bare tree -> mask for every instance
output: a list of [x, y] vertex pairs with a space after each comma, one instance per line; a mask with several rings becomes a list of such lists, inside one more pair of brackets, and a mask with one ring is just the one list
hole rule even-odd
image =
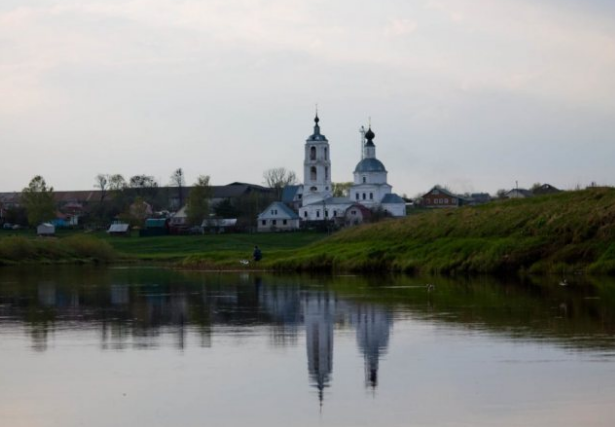
[[178, 198], [179, 204], [178, 208], [181, 208], [183, 205], [183, 188], [185, 185], [185, 179], [183, 171], [180, 167], [171, 175], [171, 186], [177, 187], [178, 191]]
[[100, 199], [99, 201], [101, 205], [103, 203], [107, 193], [107, 191], [109, 187], [109, 175], [103, 174], [98, 174], [95, 178], [95, 182], [94, 187], [98, 189], [100, 192]]
[[295, 172], [289, 171], [282, 167], [265, 170], [263, 174], [264, 181], [265, 185], [273, 189], [280, 190], [288, 185], [295, 185], [298, 181]]
[[120, 174], [113, 174], [108, 177], [109, 190], [112, 191], [118, 191], [122, 190], [127, 187], [126, 181], [125, 181], [124, 177]]

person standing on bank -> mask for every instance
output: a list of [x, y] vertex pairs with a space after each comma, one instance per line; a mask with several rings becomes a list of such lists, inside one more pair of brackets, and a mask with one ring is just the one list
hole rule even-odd
[[262, 253], [260, 249], [257, 245], [254, 246], [253, 255], [253, 259], [255, 262], [260, 261], [262, 257]]

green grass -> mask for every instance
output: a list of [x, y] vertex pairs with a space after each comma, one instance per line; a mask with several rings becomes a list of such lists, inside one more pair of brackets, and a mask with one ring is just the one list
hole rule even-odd
[[[599, 274], [615, 274], [615, 189], [598, 188], [589, 190], [562, 193], [555, 195], [493, 203], [482, 206], [448, 210], [439, 210], [416, 214], [403, 219], [393, 220], [347, 229], [325, 239], [299, 249], [273, 252], [259, 265], [263, 268], [302, 271], [310, 270], [367, 272], [372, 271], [392, 271], [446, 274], [469, 273], [564, 273], [581, 271]], [[230, 266], [233, 262], [220, 257], [194, 256], [185, 262], [192, 265], [215, 266]]]
[[79, 263], [102, 262], [110, 262], [116, 259], [116, 254], [112, 247], [106, 242], [90, 236], [74, 235], [64, 239], [50, 238], [32, 238], [24, 234], [18, 235], [4, 236], [0, 240], [0, 265], [5, 265], [29, 263]]
[[[557, 273], [586, 272], [596, 274], [615, 274], [615, 188], [596, 188], [528, 199], [496, 202], [481, 206], [423, 212], [405, 218], [350, 228], [327, 237], [322, 234], [305, 232], [288, 233], [236, 234], [196, 236], [132, 237], [110, 237], [102, 233], [96, 235], [124, 259], [171, 261], [188, 268], [225, 269], [252, 268], [293, 271], [350, 271], [354, 272], [389, 271], [447, 274], [468, 273]], [[245, 266], [238, 261], [251, 258], [252, 248], [256, 243], [263, 249], [263, 261]]]
[[213, 256], [224, 254], [241, 259], [250, 258], [254, 245], [258, 245], [265, 254], [272, 251], [289, 250], [308, 245], [324, 238], [325, 234], [310, 232], [296, 232], [294, 233], [227, 234], [188, 236], [133, 237], [114, 237], [102, 236], [102, 238], [111, 244], [118, 253], [139, 259], [162, 260], [180, 260], [192, 255], [199, 254]]

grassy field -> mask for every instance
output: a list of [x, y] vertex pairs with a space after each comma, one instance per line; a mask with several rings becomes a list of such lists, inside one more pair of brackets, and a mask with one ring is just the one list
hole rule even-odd
[[[59, 248], [67, 242], [72, 242], [78, 235], [93, 241], [98, 241], [114, 254], [114, 259], [124, 261], [132, 260], [178, 262], [195, 255], [206, 256], [218, 259], [227, 258], [236, 261], [243, 259], [250, 259], [254, 245], [258, 245], [266, 256], [273, 252], [278, 252], [306, 246], [324, 238], [325, 234], [313, 232], [242, 234], [233, 234], [145, 237], [139, 237], [135, 231], [131, 237], [112, 237], [103, 232], [85, 233], [81, 231], [59, 230], [56, 238], [37, 238], [33, 230], [20, 230], [16, 231], [0, 231], [0, 263], [14, 263], [19, 261], [32, 262], [39, 258], [44, 262], [62, 259], [62, 254], [66, 255], [67, 263], [75, 259], [75, 254], [66, 252]], [[35, 248], [48, 248], [49, 255]], [[6, 250], [1, 250], [4, 245]]]
[[[391, 220], [341, 231], [328, 238], [298, 249], [275, 252], [261, 262], [262, 268], [302, 271], [391, 271], [452, 274], [461, 273], [560, 273], [587, 272], [599, 274], [615, 274], [615, 189], [597, 188], [588, 190], [517, 200], [497, 202], [477, 207], [434, 211], [415, 215], [399, 220]], [[226, 265], [223, 257], [193, 256], [186, 260], [187, 264], [207, 266]]]
[[[101, 232], [94, 236], [124, 260], [170, 261], [187, 268], [218, 269], [255, 268], [292, 271], [350, 271], [354, 272], [389, 271], [447, 274], [466, 273], [561, 273], [586, 272], [598, 274], [615, 274], [615, 188], [597, 188], [527, 199], [496, 202], [477, 207], [428, 211], [404, 218], [346, 229], [330, 236], [311, 232], [148, 237], [111, 237]], [[250, 259], [255, 243], [263, 249], [264, 258], [256, 265], [243, 265], [239, 260]], [[4, 233], [0, 233], [0, 263], [7, 252], [2, 249]], [[70, 234], [59, 233], [58, 242], [70, 238]], [[36, 249], [31, 258], [36, 259]]]

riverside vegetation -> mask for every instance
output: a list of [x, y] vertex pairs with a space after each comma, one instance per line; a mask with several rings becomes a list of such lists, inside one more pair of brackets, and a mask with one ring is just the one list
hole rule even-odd
[[[90, 249], [79, 255], [76, 241], [65, 238], [52, 243], [0, 240], [0, 262], [17, 262], [20, 254], [29, 253], [29, 259], [39, 258], [50, 261], [62, 258], [62, 254], [71, 257], [109, 261], [116, 259], [171, 261], [184, 268], [207, 269], [263, 269], [293, 271], [340, 271], [363, 272], [388, 271], [449, 274], [464, 273], [561, 273], [584, 272], [596, 274], [615, 274], [615, 188], [594, 188], [585, 190], [531, 198], [490, 203], [486, 205], [449, 210], [436, 210], [398, 219], [346, 229], [325, 238], [321, 234], [304, 232], [277, 234], [198, 236], [181, 236], [135, 239], [113, 238], [99, 238], [101, 253], [93, 254], [94, 240], [83, 246]], [[239, 260], [249, 259], [253, 243], [263, 248], [264, 258], [260, 263], [246, 265]]]

